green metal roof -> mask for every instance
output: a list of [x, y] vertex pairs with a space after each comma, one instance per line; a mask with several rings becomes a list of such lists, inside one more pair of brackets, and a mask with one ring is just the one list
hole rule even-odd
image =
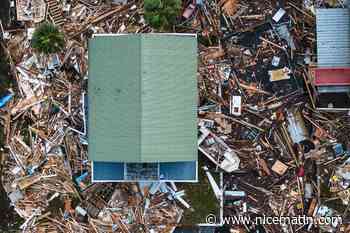
[[197, 128], [196, 124], [197, 110], [197, 83], [196, 79], [197, 65], [197, 38], [193, 35], [165, 34], [128, 34], [126, 35], [98, 35], [89, 41], [89, 137], [89, 158], [94, 161], [127, 162], [160, 162], [197, 161]]

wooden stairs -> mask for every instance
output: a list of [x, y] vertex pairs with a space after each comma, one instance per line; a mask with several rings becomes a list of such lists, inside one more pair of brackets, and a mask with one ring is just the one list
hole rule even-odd
[[57, 1], [58, 0], [46, 0], [47, 5], [48, 9], [48, 12], [51, 19], [55, 25], [59, 26], [63, 25], [65, 21], [63, 16], [63, 12], [61, 7]]

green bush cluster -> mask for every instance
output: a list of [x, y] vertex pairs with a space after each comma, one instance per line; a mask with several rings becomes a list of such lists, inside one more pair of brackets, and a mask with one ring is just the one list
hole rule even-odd
[[144, 3], [144, 8], [145, 14], [144, 12], [145, 19], [149, 25], [150, 24], [153, 28], [160, 30], [166, 30], [170, 29], [172, 25], [174, 25], [176, 21], [176, 17], [180, 14], [181, 6], [181, 0], [145, 0]]
[[32, 47], [42, 53], [46, 54], [50, 54], [58, 52], [63, 49], [63, 48], [65, 44], [64, 37], [63, 33], [59, 31], [58, 27], [50, 23], [45, 23], [41, 24], [35, 31], [33, 35], [32, 42]]

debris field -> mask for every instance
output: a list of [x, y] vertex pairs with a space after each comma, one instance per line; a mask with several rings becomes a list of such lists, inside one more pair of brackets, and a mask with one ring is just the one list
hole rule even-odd
[[[350, 228], [346, 223], [350, 194], [350, 117], [348, 109], [333, 109], [332, 99], [321, 109], [320, 89], [315, 84], [315, 70], [318, 66], [316, 27], [318, 9], [345, 9], [346, 5], [341, 1], [308, 1], [188, 0], [182, 2], [183, 8], [171, 33], [198, 33], [198, 160], [204, 160], [207, 166], [197, 168], [214, 173], [223, 172], [223, 189], [219, 188], [214, 179], [208, 177], [218, 201], [223, 201], [223, 216], [283, 216], [335, 217], [336, 221], [323, 225], [315, 223], [299, 224], [288, 222], [273, 224], [236, 224], [229, 227], [229, 232], [268, 232], [272, 233], [321, 232], [350, 232]], [[2, 183], [12, 205], [23, 221], [21, 232], [80, 232], [165, 233], [172, 232], [179, 226], [186, 211], [196, 211], [186, 199], [191, 193], [186, 192], [186, 185], [181, 185], [182, 191], [174, 183], [156, 182], [122, 183], [91, 183], [91, 167], [88, 157], [87, 103], [88, 67], [88, 39], [99, 33], [156, 33], [143, 18], [143, 1], [114, 1], [122, 4], [108, 4], [101, 1], [78, 0], [64, 1], [31, 1], [31, 8], [27, 8], [29, 0], [16, 0], [17, 16], [23, 23], [14, 29], [1, 28], [1, 46], [6, 51], [11, 70], [12, 87], [0, 99], [1, 115], [4, 137], [2, 152]], [[48, 55], [40, 54], [30, 46], [34, 30], [42, 21], [50, 21], [63, 32], [66, 45], [62, 51]]]

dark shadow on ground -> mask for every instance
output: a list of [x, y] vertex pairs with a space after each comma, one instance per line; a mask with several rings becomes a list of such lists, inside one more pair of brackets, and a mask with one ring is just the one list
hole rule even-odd
[[[0, 232], [18, 232], [18, 226], [22, 221], [10, 205], [10, 202], [4, 189], [2, 185], [2, 179], [0, 179]], [[11, 77], [9, 73], [10, 69], [4, 52], [2, 46], [0, 46], [0, 98], [6, 93], [11, 84]], [[0, 19], [3, 25], [7, 25], [9, 16], [9, 7], [10, 5], [8, 0], [0, 0]], [[3, 147], [3, 127], [4, 126], [0, 125], [0, 146]], [[2, 168], [0, 162], [0, 178], [2, 178]], [[2, 155], [0, 151], [0, 161], [2, 161]]]

